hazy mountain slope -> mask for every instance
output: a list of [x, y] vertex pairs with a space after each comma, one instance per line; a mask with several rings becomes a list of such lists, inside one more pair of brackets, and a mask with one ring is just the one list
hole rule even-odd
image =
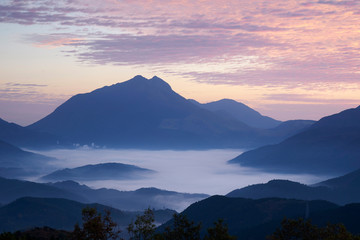
[[351, 189], [360, 189], [360, 169], [357, 170], [342, 176], [330, 179], [314, 184], [314, 186], [324, 186], [328, 187], [332, 189], [342, 189], [346, 188]]
[[271, 142], [271, 138], [262, 139], [258, 132], [240, 121], [223, 117], [195, 105], [173, 91], [169, 85], [158, 77], [147, 79], [141, 76], [136, 76], [131, 80], [95, 90], [90, 93], [75, 95], [46, 117], [28, 127], [30, 129], [39, 130], [66, 137], [75, 143], [86, 144], [104, 145], [112, 147], [161, 148], [180, 148], [187, 149], [204, 148], [241, 147], [258, 146], [266, 142]]
[[0, 139], [14, 145], [22, 147], [31, 148], [46, 148], [59, 146], [67, 146], [65, 141], [61, 138], [54, 135], [33, 130], [23, 127], [14, 123], [7, 122], [0, 118]]
[[326, 200], [330, 201], [331, 193], [329, 188], [325, 187], [311, 187], [304, 184], [299, 183], [286, 180], [272, 180], [267, 183], [263, 184], [256, 184], [252, 185], [239, 189], [233, 190], [225, 196], [230, 197], [238, 197], [256, 199], [276, 197], [281, 198], [285, 198], [307, 200]]
[[1, 178], [0, 176], [0, 201], [3, 205], [11, 202], [19, 198], [26, 197], [34, 197], [57, 198], [65, 198], [73, 200], [82, 201], [86, 201], [86, 199], [77, 194], [73, 192], [66, 191], [66, 190], [43, 184], [26, 181], [17, 180]]
[[251, 151], [247, 151], [234, 159], [229, 163], [238, 163], [244, 166], [249, 166], [263, 169], [267, 171], [301, 173], [343, 174], [350, 171], [360, 168], [360, 130], [360, 107], [346, 110], [340, 113], [323, 118], [306, 130], [289, 138], [278, 144], [265, 146]]
[[196, 100], [191, 100], [191, 102], [196, 104], [201, 107], [208, 110], [225, 116], [229, 116], [238, 120], [252, 127], [265, 129], [270, 128], [274, 128], [278, 126], [281, 122], [272, 118], [262, 115], [258, 112], [244, 104], [231, 99], [223, 99], [217, 101], [201, 104], [195, 101]]
[[[238, 239], [265, 239], [266, 235], [274, 231], [284, 217], [293, 218], [305, 217], [309, 213], [310, 215], [317, 212], [338, 208], [338, 206], [332, 203], [324, 201], [309, 201], [273, 198], [255, 200], [240, 198], [231, 198], [220, 196], [214, 196], [193, 204], [181, 213], [185, 215], [191, 220], [197, 223], [201, 222], [203, 231], [212, 226], [215, 221], [222, 218], [227, 225], [228, 225], [230, 234], [238, 236]], [[266, 229], [258, 227], [266, 223], [271, 223], [270, 228], [268, 225]], [[171, 221], [160, 227], [163, 229], [167, 226], [171, 225]], [[248, 235], [250, 229], [257, 229], [257, 232], [255, 231]], [[259, 238], [254, 238], [254, 233], [260, 234]]]
[[143, 178], [152, 173], [154, 173], [154, 171], [147, 169], [142, 168], [132, 165], [117, 163], [103, 163], [101, 164], [87, 165], [75, 168], [58, 170], [42, 177], [41, 180], [46, 181], [72, 180], [79, 181], [84, 181], [107, 180], [134, 179]]
[[[273, 180], [263, 184], [255, 184], [239, 189], [234, 190], [226, 195], [229, 197], [239, 197], [255, 199], [274, 197], [307, 200], [324, 200], [336, 203], [342, 205], [352, 203], [360, 203], [360, 195], [358, 178], [359, 176], [359, 171], [338, 178], [332, 179], [316, 184], [309, 186], [299, 183], [286, 180]], [[338, 183], [337, 179], [347, 179]], [[357, 178], [352, 178], [353, 176]]]
[[[55, 198], [35, 198], [25, 197], [27, 198], [22, 198], [0, 208], [0, 232], [5, 231], [13, 231], [32, 228], [33, 227], [38, 227], [47, 226], [52, 228], [68, 230], [73, 230], [74, 224], [82, 222], [81, 217], [81, 210], [87, 206], [94, 207], [99, 211], [103, 213], [104, 209], [110, 209], [112, 219], [119, 224], [123, 228], [136, 218], [136, 215], [141, 214], [141, 212], [128, 212], [119, 210], [98, 204], [83, 204], [78, 202], [65, 199]], [[154, 212], [156, 221], [161, 223], [171, 218], [175, 211], [165, 210], [158, 210]]]
[[151, 188], [144, 188], [133, 191], [120, 191], [113, 189], [108, 189], [104, 188], [98, 189], [94, 189], [90, 188], [85, 185], [81, 185], [72, 181], [63, 181], [65, 182], [47, 183], [50, 185], [71, 192], [78, 194], [84, 198], [89, 202], [95, 202], [111, 206], [125, 210], [138, 210], [145, 209], [149, 207], [159, 209], [168, 208], [178, 210], [182, 210], [190, 204], [208, 197], [206, 194], [194, 194], [182, 193]]
[[33, 153], [32, 152], [24, 151], [19, 148], [15, 146], [0, 140], [0, 176], [14, 178], [40, 174], [43, 170], [47, 168], [47, 163], [55, 159], [53, 158], [42, 155]]

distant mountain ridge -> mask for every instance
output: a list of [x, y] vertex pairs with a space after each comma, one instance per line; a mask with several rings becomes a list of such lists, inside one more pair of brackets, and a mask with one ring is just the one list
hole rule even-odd
[[161, 148], [162, 146], [176, 148], [191, 148], [228, 145], [252, 144], [255, 134], [250, 127], [240, 122], [224, 119], [191, 103], [173, 91], [166, 82], [157, 77], [147, 79], [141, 76], [136, 76], [131, 80], [95, 90], [90, 93], [76, 95], [57, 108], [54, 112], [27, 128], [65, 136], [75, 143], [104, 145], [112, 147], [128, 147]]
[[258, 112], [244, 104], [231, 99], [222, 99], [217, 101], [201, 104], [194, 100], [190, 99], [191, 102], [203, 108], [213, 112], [234, 118], [252, 127], [266, 129], [278, 127], [281, 122], [272, 118], [262, 115]]
[[360, 108], [358, 107], [353, 109], [349, 109], [341, 112], [321, 119], [306, 130], [291, 137], [278, 144], [261, 147], [257, 149], [246, 152], [228, 162], [233, 163], [239, 163], [244, 166], [248, 166], [262, 169], [266, 171], [294, 173], [311, 173], [334, 174], [343, 174], [360, 168]]
[[[276, 143], [292, 133], [277, 134], [272, 131], [263, 133], [260, 129], [251, 127], [234, 117], [229, 117], [229, 114], [221, 114], [210, 111], [184, 98], [172, 90], [169, 84], [155, 76], [149, 80], [139, 75], [127, 81], [97, 89], [89, 93], [75, 95], [46, 117], [27, 127], [29, 129], [48, 133], [60, 136], [72, 142], [73, 144], [103, 146], [115, 148], [169, 149], [198, 149], [221, 148], [251, 148], [265, 144]], [[277, 122], [262, 116], [252, 110], [246, 110], [276, 124]]]
[[144, 188], [133, 191], [121, 191], [113, 189], [108, 189], [104, 188], [96, 189], [91, 188], [73, 181], [69, 181], [50, 183], [37, 183], [33, 182], [2, 178], [0, 176], [0, 204], [7, 204], [19, 198], [26, 197], [49, 198], [62, 198], [76, 201], [84, 203], [98, 203], [111, 206], [123, 210], [136, 211], [143, 210], [149, 207], [157, 209], [170, 208], [170, 209], [181, 210], [190, 204], [208, 197], [206, 194], [192, 194], [169, 191], [153, 188]]

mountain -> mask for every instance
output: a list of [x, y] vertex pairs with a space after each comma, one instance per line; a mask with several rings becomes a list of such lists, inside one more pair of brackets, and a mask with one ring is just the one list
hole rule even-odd
[[19, 148], [6, 142], [0, 140], [0, 176], [5, 177], [9, 177], [14, 178], [38, 175], [44, 171], [44, 170], [50, 168], [47, 163], [56, 159], [42, 155], [22, 150]]
[[313, 187], [305, 185], [300, 183], [287, 180], [272, 180], [267, 183], [263, 184], [256, 184], [252, 185], [239, 189], [233, 190], [225, 196], [230, 197], [238, 197], [256, 199], [276, 197], [279, 198], [297, 199], [306, 200], [318, 200], [318, 199], [330, 201], [331, 191], [328, 187]]
[[62, 146], [68, 146], [68, 143], [64, 139], [57, 136], [39, 131], [32, 130], [28, 128], [18, 125], [14, 123], [10, 123], [0, 118], [0, 139], [14, 145], [21, 147], [38, 149], [43, 148], [50, 148]]
[[167, 83], [158, 77], [147, 79], [141, 76], [137, 76], [128, 81], [101, 88], [88, 93], [75, 95], [46, 117], [27, 127], [28, 129], [50, 133], [68, 139], [73, 143], [120, 148], [167, 149], [229, 148], [241, 148], [252, 147], [275, 142], [271, 136], [263, 137], [259, 131], [236, 119], [214, 113], [192, 103], [173, 91]]
[[262, 115], [258, 112], [244, 104], [231, 99], [223, 99], [221, 100], [203, 104], [201, 104], [194, 100], [189, 100], [193, 103], [203, 108], [221, 115], [228, 116], [238, 120], [252, 127], [264, 129], [273, 128], [277, 127], [281, 122], [272, 118]]
[[[122, 211], [99, 204], [83, 204], [78, 202], [65, 199], [55, 198], [33, 198], [27, 197], [25, 198], [21, 198], [11, 203], [0, 208], [0, 232], [7, 231], [14, 231], [38, 227], [47, 226], [53, 228], [65, 230], [73, 230], [75, 223], [82, 223], [82, 209], [87, 206], [96, 208], [100, 212], [104, 212], [105, 208], [110, 210], [112, 219], [123, 229], [142, 212], [130, 212]], [[154, 210], [155, 219], [158, 223], [162, 223], [170, 219], [175, 212], [168, 210]]]
[[68, 168], [56, 171], [42, 177], [41, 180], [46, 181], [57, 181], [66, 180], [85, 181], [108, 180], [117, 180], [136, 179], [143, 178], [150, 174], [155, 172], [153, 170], [142, 168], [132, 165], [125, 164], [119, 163], [102, 163], [104, 164], [87, 165], [75, 168], [70, 169]]
[[354, 190], [359, 188], [360, 184], [360, 169], [357, 170], [342, 176], [330, 179], [314, 184], [314, 186], [324, 186], [333, 189], [344, 189], [342, 188], [354, 189]]
[[[325, 201], [309, 201], [289, 199], [273, 198], [267, 198], [256, 200], [241, 198], [230, 198], [222, 196], [213, 196], [204, 200], [194, 203], [180, 214], [186, 215], [188, 219], [197, 223], [201, 223], [203, 233], [208, 228], [213, 226], [213, 223], [219, 219], [223, 219], [224, 223], [228, 225], [229, 233], [238, 237], [238, 239], [266, 239], [266, 236], [274, 232], [284, 218], [304, 218], [318, 214], [316, 218], [325, 221], [328, 219], [335, 219], [332, 210], [339, 210], [338, 216], [344, 211], [335, 204]], [[172, 220], [162, 225], [160, 230], [172, 225]], [[327, 213], [326, 218], [321, 218], [321, 213]], [[360, 223], [358, 222], [353, 224], [360, 228]], [[343, 219], [351, 218], [349, 216], [344, 216]], [[355, 213], [360, 214], [359, 210]]]
[[262, 169], [266, 171], [278, 172], [295, 173], [328, 174], [343, 174], [360, 168], [360, 138], [360, 107], [352, 109], [348, 109], [337, 114], [322, 118], [306, 130], [295, 135], [285, 140], [278, 144], [261, 147], [257, 149], [245, 152], [239, 156], [229, 161], [231, 163], [237, 163], [243, 166], [253, 167]]
[[168, 209], [182, 210], [191, 204], [209, 196], [205, 194], [194, 194], [184, 193], [162, 190], [155, 188], [143, 188], [133, 191], [120, 191], [113, 189], [108, 189], [104, 188], [98, 189], [94, 189], [90, 188], [85, 185], [80, 185], [79, 183], [71, 181], [63, 181], [65, 182], [48, 183], [48, 185], [79, 195], [87, 201], [85, 202], [95, 202], [125, 210], [130, 210], [132, 211], [145, 209], [149, 207], [157, 209], [170, 208]]
[[143, 210], [149, 207], [157, 209], [161, 209], [168, 208], [178, 210], [183, 210], [192, 203], [208, 197], [208, 195], [202, 194], [195, 194], [181, 193], [153, 188], [144, 188], [133, 191], [120, 191], [113, 189], [105, 189], [107, 188], [95, 189], [91, 188], [73, 181], [68, 181], [44, 184], [27, 181], [0, 178], [0, 206], [3, 204], [7, 204], [19, 198], [26, 197], [49, 198], [62, 198], [76, 201], [84, 203], [99, 203], [123, 210], [136, 211]]
[[0, 176], [0, 203], [7, 204], [19, 198], [26, 197], [52, 198], [64, 198], [84, 202], [86, 202], [86, 199], [79, 195], [75, 192], [70, 192], [62, 189], [47, 185], [43, 184], [26, 181], [10, 179], [2, 178]]

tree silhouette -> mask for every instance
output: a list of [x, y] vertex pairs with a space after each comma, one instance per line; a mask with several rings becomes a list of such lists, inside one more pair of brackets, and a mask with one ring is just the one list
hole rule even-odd
[[134, 223], [130, 223], [128, 227], [127, 226], [127, 230], [130, 236], [130, 240], [149, 240], [154, 239], [155, 227], [156, 227], [154, 223], [155, 222], [154, 215], [153, 211], [149, 208], [145, 210], [143, 215], [138, 215]]
[[281, 224], [281, 228], [278, 228], [272, 235], [268, 236], [268, 240], [360, 240], [360, 236], [355, 236], [346, 230], [345, 226], [342, 224], [328, 224], [326, 227], [320, 228], [312, 224], [310, 220], [305, 221], [302, 219], [294, 220], [288, 219], [284, 219]]
[[117, 239], [121, 239], [119, 235], [121, 231], [117, 229], [117, 225], [111, 218], [109, 210], [105, 210], [105, 215], [103, 216], [94, 208], [87, 207], [82, 210], [82, 219], [83, 221], [82, 228], [77, 224], [74, 226], [73, 237], [74, 240], [106, 240], [111, 239], [115, 240]]
[[189, 221], [185, 215], [179, 214], [174, 214], [173, 220], [173, 224], [172, 228], [168, 227], [166, 228], [164, 233], [163, 234], [163, 239], [168, 240], [200, 240], [200, 233], [201, 225], [199, 224], [195, 225], [194, 221]]
[[225, 226], [222, 219], [220, 219], [214, 223], [214, 227], [212, 228], [208, 228], [207, 232], [208, 232], [206, 236], [205, 234], [204, 240], [234, 240], [237, 238], [233, 236], [231, 236], [228, 232], [228, 228], [226, 224]]

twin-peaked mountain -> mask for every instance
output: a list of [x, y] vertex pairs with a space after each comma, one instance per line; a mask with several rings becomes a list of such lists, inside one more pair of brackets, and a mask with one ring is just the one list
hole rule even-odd
[[338, 174], [342, 174], [360, 168], [360, 105], [359, 107], [343, 111], [337, 114], [322, 118], [306, 130], [291, 137], [278, 144], [266, 146], [253, 150], [244, 153], [229, 162], [233, 163], [239, 163], [244, 166], [250, 166], [264, 169], [268, 171], [284, 172]]
[[214, 113], [199, 106], [184, 98], [172, 90], [166, 82], [157, 77], [147, 79], [141, 76], [137, 76], [128, 81], [101, 88], [89, 93], [75, 95], [46, 117], [28, 127], [30, 129], [45, 132], [65, 138], [73, 143], [86, 144], [94, 144], [100, 146], [128, 148], [176, 148], [180, 149], [195, 148], [226, 148], [252, 147], [279, 141], [280, 137], [275, 134], [265, 134], [257, 129], [251, 127], [235, 118], [230, 117], [225, 114]]

